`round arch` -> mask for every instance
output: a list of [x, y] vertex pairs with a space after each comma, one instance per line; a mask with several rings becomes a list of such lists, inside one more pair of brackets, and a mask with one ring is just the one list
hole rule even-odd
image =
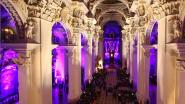
[[[102, 2], [105, 0], [96, 0], [94, 4], [92, 9], [92, 13], [95, 14], [96, 7]], [[129, 8], [129, 2], [126, 0], [118, 0], [121, 2], [125, 5], [126, 5], [127, 8]]]
[[52, 27], [52, 42], [53, 44], [66, 45], [68, 44], [68, 38], [70, 34], [69, 28], [68, 30], [65, 25], [61, 22], [55, 22]]
[[98, 22], [102, 16], [108, 12], [110, 12], [114, 11], [120, 13], [124, 18], [128, 17], [123, 13], [123, 11], [115, 9], [108, 9], [104, 11], [100, 13], [100, 14], [97, 19]]
[[24, 28], [23, 30], [24, 24], [24, 22], [27, 20], [23, 19], [23, 14], [20, 13], [18, 9], [15, 5], [11, 0], [3, 0], [1, 1], [0, 2], [0, 6], [4, 7], [8, 12], [12, 18], [15, 22], [16, 23], [17, 31], [18, 33], [16, 34], [20, 34], [19, 37], [19, 38], [23, 38], [24, 36], [24, 30], [23, 32]]
[[155, 20], [154, 20], [150, 22], [147, 29], [146, 35], [148, 42], [147, 43], [152, 45], [153, 44], [157, 44], [158, 42], [158, 22]]

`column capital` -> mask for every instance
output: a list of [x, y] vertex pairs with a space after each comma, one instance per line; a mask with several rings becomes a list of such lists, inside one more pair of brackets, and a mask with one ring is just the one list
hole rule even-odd
[[20, 66], [30, 66], [31, 64], [31, 51], [25, 51], [27, 52], [20, 51], [16, 51], [18, 55], [18, 57], [13, 60], [14, 62]]
[[144, 55], [147, 57], [150, 57], [150, 50], [149, 49], [145, 49], [144, 51]]
[[185, 60], [183, 59], [177, 59], [176, 62], [176, 69], [179, 71], [183, 71], [184, 73], [185, 69]]

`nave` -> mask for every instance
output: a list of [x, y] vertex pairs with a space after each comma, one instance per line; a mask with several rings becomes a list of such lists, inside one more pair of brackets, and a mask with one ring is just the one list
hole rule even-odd
[[133, 89], [133, 85], [130, 83], [129, 79], [129, 75], [126, 71], [126, 69], [120, 69], [110, 68], [112, 69], [107, 69], [101, 70], [93, 75], [93, 80], [89, 83], [87, 84], [86, 88], [83, 92], [78, 103], [79, 104], [139, 104], [139, 102], [137, 100], [135, 92], [137, 92]]

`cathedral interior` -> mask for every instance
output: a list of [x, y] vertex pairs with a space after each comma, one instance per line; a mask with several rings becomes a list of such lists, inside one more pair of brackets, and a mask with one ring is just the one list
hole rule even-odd
[[185, 104], [185, 88], [184, 90], [185, 82], [185, 0], [0, 0], [0, 91], [0, 104]]

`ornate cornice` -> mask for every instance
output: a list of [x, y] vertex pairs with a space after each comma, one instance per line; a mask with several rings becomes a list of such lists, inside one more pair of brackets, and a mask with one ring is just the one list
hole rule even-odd
[[34, 17], [44, 19], [51, 22], [55, 20], [58, 20], [61, 16], [61, 12], [62, 8], [55, 5], [56, 4], [50, 3], [48, 4], [43, 4], [42, 6], [36, 5], [38, 6], [32, 5], [28, 5], [28, 17]]
[[153, 10], [153, 14], [154, 18], [158, 20], [165, 17], [165, 16], [179, 14], [180, 0], [176, 0], [178, 1], [165, 2], [158, 4], [153, 4], [152, 6]]

